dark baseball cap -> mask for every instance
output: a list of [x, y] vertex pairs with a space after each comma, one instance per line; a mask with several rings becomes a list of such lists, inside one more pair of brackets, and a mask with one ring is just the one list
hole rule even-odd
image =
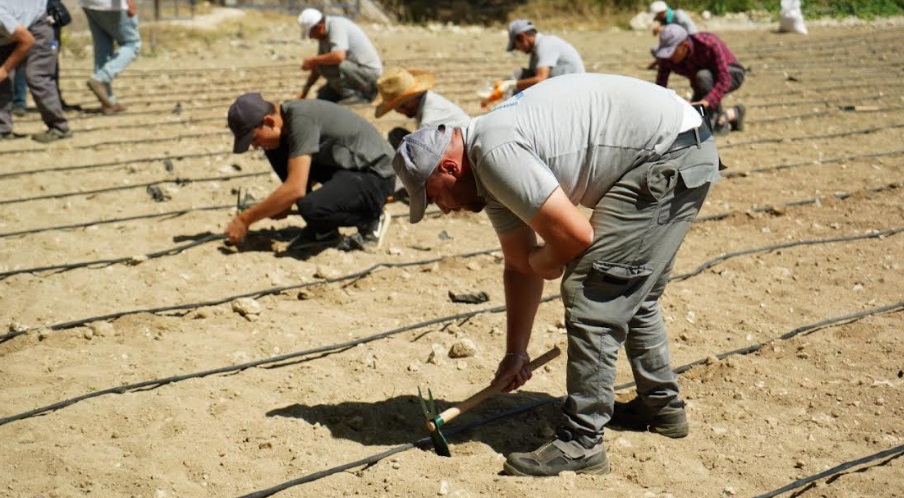
[[235, 137], [233, 153], [242, 153], [248, 150], [253, 139], [255, 129], [261, 125], [264, 118], [272, 112], [272, 104], [263, 99], [260, 93], [246, 93], [237, 98], [228, 110], [228, 125]]

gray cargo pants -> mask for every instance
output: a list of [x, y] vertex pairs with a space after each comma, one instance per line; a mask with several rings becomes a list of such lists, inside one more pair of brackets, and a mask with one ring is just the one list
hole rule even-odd
[[373, 100], [377, 95], [376, 81], [382, 73], [378, 70], [362, 65], [347, 59], [338, 65], [326, 66], [319, 66], [320, 75], [327, 80], [327, 84], [319, 88], [317, 98], [334, 102], [357, 95], [368, 100]]
[[668, 339], [658, 301], [666, 285], [676, 254], [712, 183], [718, 179], [718, 155], [713, 138], [701, 144], [665, 154], [661, 159], [638, 166], [619, 179], [596, 206], [591, 218], [596, 237], [585, 253], [566, 267], [561, 286], [568, 337], [567, 398], [563, 408], [565, 427], [585, 442], [597, 442], [613, 412], [617, 351], [625, 345], [640, 397], [652, 408], [664, 406], [678, 396], [679, 385], [670, 364]]
[[[29, 28], [36, 41], [16, 71], [25, 70], [27, 84], [44, 123], [50, 128], [66, 131], [69, 129], [54, 79], [57, 63], [57, 55], [55, 47], [53, 28], [42, 20]], [[12, 131], [13, 123], [11, 114], [12, 106], [14, 73], [0, 83], [0, 133], [8, 133]], [[13, 50], [15, 44], [0, 46], [0, 61], [5, 61]]]

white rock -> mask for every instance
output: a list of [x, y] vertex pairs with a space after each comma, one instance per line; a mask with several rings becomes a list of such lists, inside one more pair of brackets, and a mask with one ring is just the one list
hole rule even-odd
[[438, 494], [439, 495], [443, 496], [448, 494], [450, 489], [450, 487], [448, 481], [444, 480], [443, 479], [440, 483]]
[[243, 316], [256, 315], [261, 313], [261, 307], [259, 303], [253, 299], [249, 298], [240, 298], [232, 301], [232, 310]]
[[438, 365], [442, 364], [442, 359], [445, 355], [445, 350], [443, 346], [434, 342], [431, 346], [431, 351], [428, 356], [426, 362], [430, 364]]
[[129, 259], [128, 264], [133, 266], [138, 265], [145, 262], [149, 259], [147, 255], [136, 255], [134, 256], [133, 256]]
[[97, 322], [93, 322], [89, 324], [90, 330], [97, 336], [101, 337], [114, 335], [114, 329], [113, 325], [107, 322], [103, 321], [99, 321]]
[[28, 331], [29, 327], [17, 321], [13, 321], [9, 323], [8, 328], [9, 332], [16, 333], [23, 333]]
[[449, 351], [448, 356], [452, 358], [464, 358], [474, 356], [477, 352], [476, 345], [469, 338], [461, 338], [460, 340], [453, 344]]

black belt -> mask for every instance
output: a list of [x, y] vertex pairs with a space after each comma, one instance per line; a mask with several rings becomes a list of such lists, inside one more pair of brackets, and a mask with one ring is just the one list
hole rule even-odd
[[700, 144], [710, 138], [712, 134], [707, 125], [703, 124], [695, 129], [693, 129], [680, 133], [667, 151], [667, 153], [676, 151]]

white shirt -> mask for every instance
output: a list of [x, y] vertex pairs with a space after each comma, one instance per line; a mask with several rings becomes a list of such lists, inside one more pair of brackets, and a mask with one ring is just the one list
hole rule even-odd
[[92, 10], [111, 11], [127, 10], [128, 8], [127, 0], [79, 0], [79, 6], [83, 8]]

